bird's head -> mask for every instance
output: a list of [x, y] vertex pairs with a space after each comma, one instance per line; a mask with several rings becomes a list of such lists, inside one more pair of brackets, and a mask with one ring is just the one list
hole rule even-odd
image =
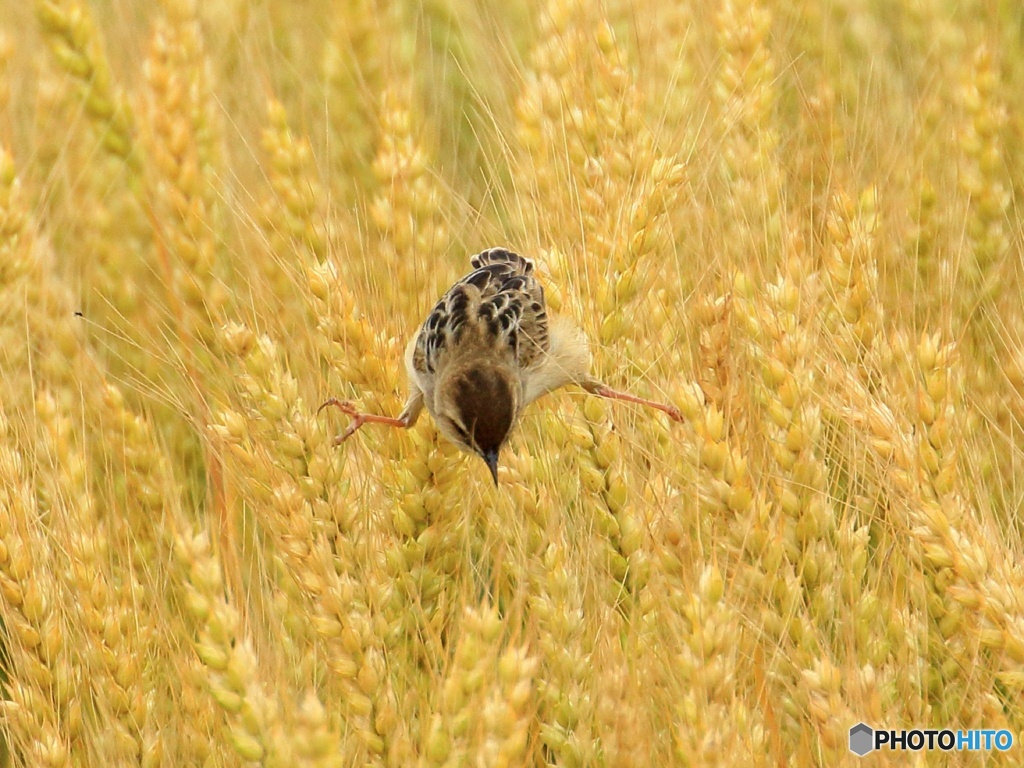
[[486, 462], [496, 485], [498, 453], [511, 431], [518, 411], [520, 388], [511, 371], [502, 366], [485, 363], [477, 363], [453, 372], [439, 382], [437, 393], [436, 423], [443, 435], [461, 449], [477, 454]]

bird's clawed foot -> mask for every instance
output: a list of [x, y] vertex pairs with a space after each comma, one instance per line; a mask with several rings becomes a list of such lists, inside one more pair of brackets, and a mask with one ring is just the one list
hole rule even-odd
[[339, 446], [366, 423], [378, 423], [390, 426], [406, 428], [410, 425], [404, 418], [395, 418], [361, 412], [349, 401], [343, 401], [333, 397], [325, 401], [317, 410], [318, 415], [325, 407], [333, 406], [350, 416], [352, 420], [346, 429], [334, 439], [334, 445]]

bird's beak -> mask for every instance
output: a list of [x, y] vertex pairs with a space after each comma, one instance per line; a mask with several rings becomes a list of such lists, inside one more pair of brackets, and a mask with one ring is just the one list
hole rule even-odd
[[486, 450], [481, 454], [491, 473], [496, 487], [498, 484], [498, 452], [495, 448], [491, 450]]

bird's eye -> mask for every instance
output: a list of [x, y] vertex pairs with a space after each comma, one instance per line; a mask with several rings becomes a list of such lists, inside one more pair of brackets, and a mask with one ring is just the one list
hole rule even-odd
[[450, 421], [453, 430], [459, 437], [463, 441], [468, 444], [470, 442], [469, 433], [459, 424], [453, 421]]

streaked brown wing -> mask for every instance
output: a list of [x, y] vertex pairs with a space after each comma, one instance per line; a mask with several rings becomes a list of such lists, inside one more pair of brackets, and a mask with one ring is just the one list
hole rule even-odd
[[494, 339], [494, 345], [510, 348], [520, 367], [525, 369], [536, 363], [549, 347], [548, 328], [543, 289], [534, 276], [534, 266], [530, 260], [502, 248], [492, 248], [472, 256], [471, 261], [473, 271], [454, 284], [433, 309], [421, 328], [417, 338], [413, 359], [414, 368], [423, 375], [433, 375], [448, 350], [459, 343], [468, 327], [473, 326]]

